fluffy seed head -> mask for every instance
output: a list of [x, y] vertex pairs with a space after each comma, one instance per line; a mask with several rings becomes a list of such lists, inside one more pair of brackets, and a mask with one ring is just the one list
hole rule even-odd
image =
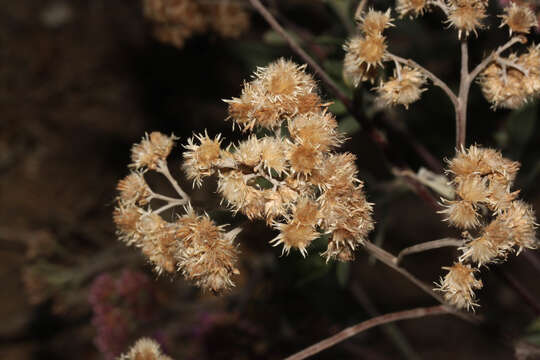
[[445, 206], [445, 209], [440, 211], [440, 213], [445, 215], [445, 221], [447, 221], [452, 225], [462, 229], [471, 229], [476, 227], [480, 225], [479, 215], [475, 206], [472, 202], [463, 200], [453, 201], [443, 200], [443, 206]]
[[137, 223], [139, 222], [141, 215], [140, 209], [132, 204], [127, 204], [119, 203], [117, 207], [114, 209], [113, 216], [113, 220], [116, 226], [116, 233], [119, 239], [124, 242], [129, 246], [134, 245], [139, 245], [141, 238], [141, 234], [137, 230]]
[[167, 158], [171, 151], [177, 138], [173, 135], [167, 136], [159, 132], [153, 132], [144, 136], [141, 142], [134, 145], [131, 150], [132, 156], [131, 154], [132, 163], [129, 165], [137, 169], [147, 168], [155, 171], [166, 158]]
[[306, 225], [295, 222], [291, 222], [289, 223], [275, 223], [273, 227], [280, 231], [280, 234], [271, 241], [274, 247], [280, 244], [283, 244], [283, 253], [288, 254], [292, 248], [299, 250], [304, 257], [307, 255], [307, 248], [311, 242], [321, 235], [310, 225]]
[[501, 15], [501, 23], [500, 27], [508, 26], [511, 35], [513, 32], [529, 34], [531, 27], [537, 27], [538, 25], [537, 19], [535, 13], [526, 5], [519, 5], [513, 1], [511, 4], [504, 9], [504, 15]]
[[421, 88], [426, 83], [426, 78], [419, 70], [408, 67], [402, 67], [400, 75], [394, 69], [394, 77], [387, 81], [381, 83], [377, 90], [379, 96], [379, 100], [386, 106], [391, 106], [399, 104], [404, 105], [407, 109], [410, 104], [420, 99], [421, 93], [426, 90]]
[[187, 151], [183, 152], [184, 161], [182, 167], [188, 179], [192, 180], [197, 186], [201, 187], [203, 178], [212, 175], [215, 171], [214, 166], [220, 162], [221, 148], [220, 149], [221, 140], [221, 136], [217, 135], [214, 139], [209, 138], [208, 134], [203, 134], [194, 135], [194, 137], [188, 139], [188, 144], [183, 146]]
[[377, 11], [371, 8], [367, 12], [364, 16], [359, 16], [356, 20], [360, 22], [360, 29], [367, 35], [381, 35], [384, 30], [389, 27], [394, 26], [392, 23], [392, 19], [390, 15], [390, 8], [385, 12]]
[[292, 139], [304, 143], [308, 143], [321, 149], [321, 151], [326, 151], [332, 147], [336, 147], [341, 143], [341, 139], [337, 131], [337, 122], [332, 114], [328, 112], [319, 112], [315, 113], [308, 113], [299, 115], [290, 120], [288, 124], [288, 129]]
[[222, 36], [228, 38], [237, 38], [248, 30], [250, 25], [250, 17], [244, 6], [234, 1], [221, 1], [217, 3], [209, 4], [206, 8], [208, 9], [211, 20], [209, 24], [214, 30]]
[[142, 172], [137, 171], [133, 171], [123, 179], [119, 181], [117, 185], [117, 189], [120, 193], [118, 199], [120, 201], [125, 204], [133, 204], [144, 205], [148, 203], [148, 198], [151, 192], [145, 180]]
[[396, 9], [402, 19], [404, 17], [407, 15], [412, 18], [422, 15], [426, 11], [427, 7], [427, 0], [397, 0]]
[[135, 343], [127, 353], [120, 356], [117, 360], [173, 360], [162, 353], [159, 344], [153, 340], [148, 338], [141, 338]]
[[482, 20], [486, 17], [486, 7], [483, 1], [479, 0], [454, 0], [450, 2], [450, 12], [448, 16], [447, 22], [452, 26], [458, 30], [458, 37], [461, 38], [463, 33], [467, 36], [472, 32], [477, 34], [477, 31], [483, 28]]
[[444, 270], [449, 270], [445, 277], [440, 279], [440, 282], [435, 290], [442, 292], [446, 301], [457, 308], [470, 310], [479, 305], [475, 301], [475, 297], [474, 290], [481, 289], [483, 285], [481, 280], [475, 278], [474, 273], [476, 270], [467, 265], [458, 262], [451, 267], [443, 267]]
[[299, 143], [290, 147], [287, 156], [289, 162], [292, 170], [295, 174], [304, 175], [310, 175], [320, 164], [322, 160], [322, 154], [320, 150], [316, 147], [308, 143]]
[[520, 71], [514, 68], [507, 69], [505, 70], [495, 63], [493, 63], [484, 70], [478, 79], [480, 85], [484, 96], [492, 105], [493, 108], [500, 108], [517, 109], [523, 106], [529, 99], [532, 94], [528, 90], [528, 86], [523, 86], [526, 82], [526, 76]]

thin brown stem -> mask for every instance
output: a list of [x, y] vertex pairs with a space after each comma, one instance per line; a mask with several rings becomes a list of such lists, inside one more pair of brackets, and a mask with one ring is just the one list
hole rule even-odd
[[418, 308], [402, 311], [390, 313], [376, 317], [347, 328], [338, 333], [315, 344], [301, 351], [286, 358], [285, 360], [298, 360], [305, 359], [337, 344], [370, 328], [397, 321], [450, 313], [452, 310], [445, 306], [440, 305], [431, 307]]
[[466, 136], [467, 112], [468, 96], [471, 83], [469, 77], [468, 63], [469, 63], [468, 47], [467, 38], [464, 36], [461, 40], [461, 61], [460, 84], [458, 96], [458, 106], [456, 109], [456, 148], [460, 149], [465, 146]]
[[259, 0], [249, 0], [252, 5], [274, 30], [280, 34], [285, 39], [292, 50], [296, 53], [308, 64], [330, 89], [339, 100], [348, 108], [352, 109], [352, 102], [330, 77], [309, 54], [308, 55], [277, 21], [273, 16], [264, 6]]
[[458, 247], [463, 245], [464, 241], [460, 239], [450, 238], [443, 238], [441, 239], [425, 242], [408, 247], [400, 251], [396, 259], [397, 264], [399, 264], [404, 256], [412, 254], [426, 251], [440, 248], [445, 247]]
[[175, 190], [180, 196], [184, 202], [189, 202], [190, 198], [188, 194], [184, 192], [176, 180], [171, 174], [167, 165], [166, 161], [161, 161], [156, 171], [164, 175], [171, 184]]
[[518, 42], [523, 44], [527, 42], [526, 38], [522, 36], [516, 36], [511, 38], [508, 42], [499, 47], [488, 56], [471, 71], [468, 77], [468, 81], [471, 82], [491, 63], [497, 58], [506, 50]]

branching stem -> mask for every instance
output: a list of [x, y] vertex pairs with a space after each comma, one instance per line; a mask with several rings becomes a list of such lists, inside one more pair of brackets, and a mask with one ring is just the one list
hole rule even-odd
[[190, 198], [188, 194], [184, 192], [176, 180], [172, 176], [170, 172], [167, 164], [166, 161], [161, 161], [156, 171], [164, 175], [171, 184], [175, 190], [180, 196], [184, 202], [185, 203], [189, 202]]
[[425, 242], [415, 245], [406, 248], [400, 251], [396, 259], [396, 264], [399, 264], [404, 256], [412, 254], [426, 251], [440, 248], [445, 247], [458, 247], [464, 244], [464, 241], [460, 239], [450, 238], [443, 238], [441, 239]]
[[286, 358], [285, 360], [298, 360], [305, 359], [337, 344], [347, 339], [373, 327], [397, 321], [451, 313], [453, 310], [443, 305], [430, 307], [418, 308], [402, 311], [390, 313], [373, 318], [347, 328], [336, 334], [312, 345], [301, 351]]

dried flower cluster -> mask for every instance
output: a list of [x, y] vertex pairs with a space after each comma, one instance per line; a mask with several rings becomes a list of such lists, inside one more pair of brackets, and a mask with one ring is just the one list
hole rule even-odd
[[[283, 252], [287, 253], [292, 249], [298, 249], [304, 256], [311, 242], [325, 234], [329, 235], [328, 250], [324, 253], [325, 259], [352, 260], [354, 251], [373, 227], [371, 204], [366, 201], [354, 162], [355, 158], [351, 153], [340, 154], [333, 152], [343, 141], [337, 130], [337, 122], [318, 96], [316, 84], [310, 75], [305, 72], [305, 67], [281, 59], [265, 67], [257, 70], [252, 81], [245, 83], [241, 96], [226, 101], [229, 105], [230, 119], [245, 132], [251, 133], [248, 138], [233, 146], [222, 148], [219, 136], [212, 140], [206, 135], [198, 135], [189, 141], [184, 154], [184, 169], [188, 178], [192, 179], [195, 185], [199, 185], [204, 177], [214, 174], [218, 175], [218, 191], [234, 212], [239, 212], [251, 219], [262, 219], [281, 233], [271, 242], [275, 245], [283, 244]], [[265, 129], [267, 136], [257, 137], [253, 132], [256, 128]]]
[[[132, 147], [132, 172], [118, 183], [119, 194], [113, 218], [117, 228], [118, 237], [128, 245], [139, 247], [154, 265], [157, 273], [180, 271], [185, 277], [204, 289], [218, 292], [233, 286], [231, 275], [238, 272], [234, 265], [237, 257], [237, 249], [233, 242], [238, 230], [226, 233], [222, 226], [218, 226], [206, 215], [197, 215], [189, 203], [189, 199], [171, 176], [166, 160], [174, 145], [175, 137], [153, 132]], [[181, 198], [173, 198], [154, 193], [148, 185], [143, 174], [150, 170], [163, 174], [171, 183]], [[184, 205], [185, 213], [173, 222], [166, 221], [160, 214], [169, 208]], [[152, 209], [149, 203], [153, 200], [167, 201], [167, 204], [156, 210]]]
[[165, 43], [169, 43], [179, 48], [183, 47], [185, 40], [193, 35], [212, 30], [224, 37], [233, 38], [237, 38], [249, 28], [249, 15], [241, 3], [236, 1], [224, 0], [212, 2], [202, 2], [195, 0], [144, 0], [144, 13], [147, 19], [153, 23], [154, 29], [154, 34], [157, 39]]
[[358, 27], [362, 34], [349, 39], [344, 46], [346, 52], [344, 63], [343, 73], [345, 80], [357, 87], [361, 82], [368, 81], [374, 83], [383, 67], [383, 63], [387, 61], [393, 61], [395, 65], [393, 77], [381, 82], [379, 86], [375, 88], [378, 94], [378, 99], [384, 106], [403, 105], [407, 108], [412, 103], [420, 99], [421, 93], [426, 90], [421, 88], [426, 82], [426, 76], [418, 70], [409, 66], [401, 66], [392, 55], [387, 52], [386, 38], [382, 32], [387, 28], [393, 26], [389, 8], [385, 13], [371, 9], [366, 14], [357, 18]]
[[[357, 177], [354, 154], [334, 152], [343, 139], [337, 130], [337, 122], [318, 95], [315, 80], [305, 72], [305, 67], [281, 59], [266, 67], [257, 69], [254, 80], [245, 84], [240, 97], [225, 101], [229, 104], [230, 119], [244, 131], [251, 133], [246, 139], [223, 149], [221, 135], [211, 138], [206, 133], [197, 135], [186, 142], [182, 169], [195, 186], [201, 186], [204, 178], [213, 175], [218, 176], [218, 191], [234, 213], [240, 212], [250, 219], [262, 219], [281, 233], [271, 242], [275, 245], [283, 244], [284, 254], [295, 248], [305, 256], [311, 241], [323, 236], [329, 236], [328, 250], [323, 254], [327, 259], [352, 260], [354, 251], [373, 228], [371, 204], [367, 202], [362, 189], [363, 184]], [[201, 288], [219, 292], [234, 286], [230, 276], [239, 272], [235, 267], [238, 252], [233, 240], [240, 230], [236, 229], [226, 232], [206, 215], [197, 215], [190, 204], [189, 199], [169, 172], [167, 159], [174, 145], [175, 137], [153, 132], [132, 147], [131, 173], [117, 183], [119, 192], [114, 217], [119, 238], [128, 245], [138, 247], [153, 264], [158, 273], [178, 271]], [[174, 198], [155, 193], [147, 184], [145, 176], [146, 171], [154, 171], [166, 176], [181, 198]], [[166, 221], [161, 215], [164, 210], [183, 205], [185, 213], [172, 222]], [[165, 205], [155, 210], [151, 207], [155, 201], [166, 201]], [[252, 132], [262, 128], [268, 135], [259, 138]]]
[[447, 301], [461, 308], [471, 308], [476, 306], [473, 289], [481, 289], [482, 283], [473, 276], [477, 270], [467, 263], [474, 264], [478, 269], [483, 265], [504, 261], [511, 252], [521, 252], [524, 248], [533, 249], [537, 247], [535, 214], [531, 206], [517, 199], [518, 191], [511, 192], [511, 187], [521, 164], [505, 158], [497, 150], [472, 146], [467, 149], [461, 149], [449, 163], [448, 171], [453, 177], [452, 183], [455, 188], [457, 197], [455, 200], [443, 200], [446, 209], [442, 211], [450, 225], [464, 230], [464, 244], [460, 249], [462, 253], [458, 262], [449, 268], [442, 268], [449, 271], [438, 287], [443, 292]]
[[141, 338], [135, 343], [127, 353], [120, 356], [117, 360], [172, 360], [171, 358], [163, 354], [158, 343], [151, 339], [147, 338]]
[[519, 108], [529, 101], [540, 96], [540, 45], [533, 45], [529, 47], [528, 51], [519, 56], [512, 54], [506, 58], [500, 58], [487, 67], [482, 73], [479, 80], [485, 98], [491, 103], [494, 108], [504, 108], [515, 109]]

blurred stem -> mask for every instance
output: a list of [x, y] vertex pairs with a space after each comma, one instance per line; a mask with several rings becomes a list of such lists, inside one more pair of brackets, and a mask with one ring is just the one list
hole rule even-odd
[[426, 293], [439, 302], [449, 308], [453, 309], [452, 313], [457, 316], [467, 321], [476, 323], [480, 320], [476, 317], [463, 312], [447, 304], [444, 299], [433, 291], [432, 288], [409, 272], [404, 268], [398, 265], [397, 258], [388, 252], [372, 243], [367, 240], [364, 244], [364, 248], [372, 255], [380, 261], [398, 272]]
[[406, 248], [400, 251], [396, 259], [396, 264], [399, 264], [404, 256], [412, 254], [426, 251], [440, 248], [445, 247], [458, 247], [464, 245], [464, 240], [452, 238], [443, 238], [441, 239], [425, 242], [415, 245]]
[[466, 135], [467, 112], [468, 96], [471, 83], [468, 67], [469, 58], [468, 51], [468, 45], [467, 38], [465, 37], [461, 39], [461, 61], [460, 84], [458, 96], [458, 105], [456, 109], [456, 149], [461, 149], [465, 147]]
[[347, 339], [373, 327], [401, 320], [411, 319], [443, 314], [451, 312], [446, 306], [441, 305], [437, 306], [420, 308], [390, 313], [376, 317], [347, 328], [338, 333], [315, 344], [301, 351], [286, 358], [285, 360], [299, 360], [307, 358], [333, 346]]
[[[417, 360], [421, 359], [411, 346], [405, 336], [395, 324], [382, 325], [382, 330], [386, 335], [394, 344], [398, 350], [402, 353], [403, 357], [409, 360]], [[381, 315], [381, 314], [373, 303], [368, 294], [358, 283], [351, 284], [350, 290], [353, 296], [370, 316], [373, 318]]]

